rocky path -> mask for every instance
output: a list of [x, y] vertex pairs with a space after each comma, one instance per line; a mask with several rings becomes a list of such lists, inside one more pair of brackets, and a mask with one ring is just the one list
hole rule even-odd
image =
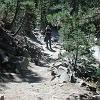
[[[87, 92], [84, 88], [80, 87], [78, 83], [74, 84], [75, 83], [71, 84], [70, 82], [65, 83], [61, 83], [57, 80], [56, 79], [52, 81], [51, 80], [52, 76], [51, 75], [50, 67], [47, 66], [52, 66], [48, 63], [47, 65], [43, 66], [37, 66], [33, 64], [35, 63], [30, 63], [29, 70], [26, 74], [25, 72], [25, 78], [19, 77], [17, 75], [13, 74], [14, 78], [15, 78], [15, 82], [1, 83], [1, 85], [0, 85], [2, 92], [1, 90], [0, 95], [4, 95], [5, 99], [6, 100], [66, 100], [67, 97], [71, 95], [75, 95], [87, 93]], [[56, 52], [54, 52], [47, 50], [43, 45], [44, 51], [45, 53], [49, 55], [52, 59], [58, 59], [58, 55], [60, 51], [59, 46], [57, 47], [55, 47], [55, 44], [53, 47], [55, 51]], [[70, 99], [73, 100], [77, 100], [75, 99]]]

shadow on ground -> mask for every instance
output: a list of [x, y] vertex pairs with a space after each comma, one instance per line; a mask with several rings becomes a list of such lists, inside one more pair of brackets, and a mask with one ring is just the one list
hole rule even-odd
[[8, 88], [4, 83], [0, 83], [0, 93], [4, 90], [8, 89]]
[[31, 70], [26, 70], [28, 71], [25, 71], [23, 75], [21, 77], [23, 80], [23, 82], [36, 83], [42, 82], [41, 81], [43, 78], [39, 76], [36, 72], [32, 72]]
[[38, 73], [33, 72], [30, 70], [26, 70], [22, 72], [22, 74], [8, 73], [0, 73], [0, 82], [6, 83], [11, 82], [17, 82], [15, 83], [23, 82], [34, 83], [38, 83], [42, 81], [40, 80], [44, 79], [37, 74]]

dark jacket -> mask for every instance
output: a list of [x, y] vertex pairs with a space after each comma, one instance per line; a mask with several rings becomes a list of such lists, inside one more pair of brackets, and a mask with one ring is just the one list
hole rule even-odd
[[46, 37], [51, 37], [51, 29], [46, 29], [46, 34], [45, 32]]

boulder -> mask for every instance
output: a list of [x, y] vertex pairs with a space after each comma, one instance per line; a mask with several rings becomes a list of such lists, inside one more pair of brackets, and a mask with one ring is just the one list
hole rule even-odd
[[59, 61], [59, 62], [54, 63], [53, 66], [57, 68], [59, 68], [59, 66], [63, 66], [62, 62]]
[[94, 51], [93, 53], [93, 56], [98, 63], [100, 64], [100, 46], [98, 45], [95, 46], [90, 49]]
[[70, 75], [66, 72], [68, 72], [67, 68], [63, 67], [64, 66], [60, 66], [58, 69], [58, 75], [60, 75], [59, 80], [60, 78], [60, 82], [66, 82], [70, 81]]

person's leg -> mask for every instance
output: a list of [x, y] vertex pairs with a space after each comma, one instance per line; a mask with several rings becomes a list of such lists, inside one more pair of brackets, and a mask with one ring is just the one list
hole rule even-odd
[[48, 40], [46, 40], [46, 47], [48, 50]]
[[50, 37], [49, 42], [50, 49], [52, 49], [51, 46], [51, 39]]

